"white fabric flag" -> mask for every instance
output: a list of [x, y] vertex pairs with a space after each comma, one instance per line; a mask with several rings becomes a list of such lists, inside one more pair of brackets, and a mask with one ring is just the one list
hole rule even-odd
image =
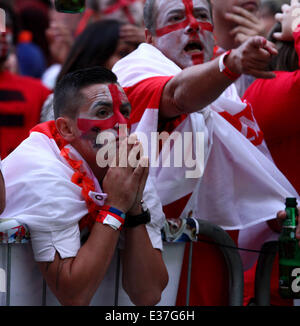
[[[183, 132], [193, 132], [195, 141], [197, 131], [204, 134], [204, 175], [196, 179], [190, 179], [185, 177], [188, 168], [165, 167], [151, 168], [151, 176], [155, 178], [155, 185], [163, 206], [167, 205], [193, 192], [180, 217], [187, 217], [192, 210], [193, 216], [215, 223], [227, 230], [242, 229], [275, 218], [277, 211], [284, 208], [285, 197], [300, 197], [290, 183], [274, 164], [263, 140], [255, 147], [251, 142], [255, 143], [254, 139], [259, 133], [259, 129], [247, 104], [242, 102], [238, 96], [234, 85], [232, 85], [214, 102], [203, 110], [189, 115], [174, 131]], [[136, 50], [116, 64], [113, 68], [122, 87], [129, 88], [138, 87], [140, 82], [148, 78], [162, 76], [171, 76], [180, 73], [181, 69], [154, 47], [144, 43]], [[157, 132], [158, 108], [146, 108], [141, 120], [133, 126], [138, 131], [147, 131], [149, 137], [150, 130]], [[221, 116], [227, 114], [239, 116], [240, 132]], [[196, 150], [194, 140], [193, 145], [194, 155]], [[252, 134], [248, 133], [251, 127]]]
[[[13, 218], [22, 224], [26, 224], [30, 230], [39, 231], [54, 231], [63, 230], [78, 223], [88, 212], [86, 203], [81, 193], [82, 188], [71, 181], [74, 171], [73, 169], [63, 157], [54, 139], [49, 137], [45, 134], [35, 131], [26, 139], [7, 157], [3, 161], [3, 174], [6, 186], [6, 206], [1, 218]], [[162, 249], [162, 244], [160, 231], [163, 226], [164, 217], [158, 197], [152, 195], [152, 185], [148, 182], [145, 198], [151, 209], [151, 222], [146, 225], [153, 247]], [[83, 165], [83, 169], [89, 178], [93, 180], [95, 187], [95, 192], [90, 191], [89, 196], [100, 206], [104, 204], [107, 196], [103, 194], [98, 181], [89, 166], [80, 154], [70, 145], [65, 146], [70, 150], [69, 154], [71, 158], [78, 161], [82, 161]]]
[[[7, 198], [6, 207], [0, 218], [15, 218], [19, 223], [28, 225], [30, 230], [41, 231], [51, 231], [62, 230], [67, 227], [78, 223], [80, 219], [88, 213], [85, 201], [81, 195], [81, 188], [73, 183], [71, 180], [74, 171], [68, 164], [60, 154], [60, 151], [54, 140], [43, 134], [38, 132], [32, 132], [30, 136], [25, 140], [7, 157], [3, 161], [3, 174], [6, 184]], [[89, 168], [77, 151], [70, 146], [69, 147], [76, 159], [82, 159], [84, 163], [86, 170], [93, 176]]]

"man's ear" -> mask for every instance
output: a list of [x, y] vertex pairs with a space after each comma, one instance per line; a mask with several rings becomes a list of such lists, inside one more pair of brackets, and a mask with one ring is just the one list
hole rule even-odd
[[70, 118], [66, 117], [58, 117], [55, 122], [57, 129], [59, 133], [64, 139], [70, 143], [76, 139], [76, 131], [74, 127], [74, 123]]
[[146, 43], [151, 44], [153, 45], [154, 43], [153, 37], [150, 31], [149, 31], [146, 27], [145, 32]]

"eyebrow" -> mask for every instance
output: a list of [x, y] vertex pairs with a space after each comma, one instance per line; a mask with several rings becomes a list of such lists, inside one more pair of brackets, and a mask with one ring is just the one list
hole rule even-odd
[[205, 7], [196, 7], [195, 9], [194, 7], [194, 12], [202, 12], [209, 13], [209, 10]]
[[99, 106], [106, 106], [111, 107], [113, 106], [112, 102], [102, 101], [97, 101], [97, 102], [92, 104], [91, 109], [93, 109]]
[[[183, 9], [174, 9], [170, 10], [167, 14], [167, 17], [171, 16], [175, 14], [182, 14], [186, 12], [185, 8], [181, 8]], [[200, 12], [205, 13], [209, 15], [210, 12], [209, 11], [206, 7], [197, 7], [193, 8], [193, 10], [194, 14], [195, 12], [199, 13]]]
[[181, 8], [183, 9], [174, 9], [170, 10], [167, 14], [169, 16], [175, 14], [181, 14], [185, 12], [185, 8]]
[[[106, 106], [111, 108], [113, 107], [113, 103], [111, 102], [101, 101], [97, 101], [99, 102], [94, 103], [91, 107], [90, 109], [92, 110], [100, 106]], [[120, 109], [123, 108], [121, 109], [127, 108], [131, 109], [131, 104], [128, 102], [124, 103], [122, 103], [120, 107]]]

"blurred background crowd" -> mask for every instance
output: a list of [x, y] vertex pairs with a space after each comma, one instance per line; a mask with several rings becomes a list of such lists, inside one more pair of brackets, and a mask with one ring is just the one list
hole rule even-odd
[[0, 42], [0, 66], [1, 70], [0, 83], [0, 100], [1, 104], [0, 117], [0, 143], [1, 159], [3, 159], [28, 136], [28, 131], [38, 123], [52, 118], [51, 103], [51, 95], [45, 105], [46, 99], [53, 89], [56, 82], [66, 73], [82, 68], [98, 65], [111, 69], [114, 63], [132, 51], [144, 40], [143, 16], [143, 0], [125, 2], [102, 0], [86, 0], [86, 10], [80, 14], [71, 14], [57, 12], [54, 7], [54, 1], [46, 0], [0, 0], [0, 7], [6, 11], [6, 36], [3, 36]]
[[[84, 12], [79, 14], [70, 14], [57, 12], [54, 7], [54, 0], [0, 0], [0, 6], [6, 11], [6, 16], [8, 51], [3, 51], [7, 46], [2, 44], [1, 71], [6, 71], [0, 80], [0, 88], [4, 90], [11, 90], [8, 95], [3, 93], [0, 124], [0, 144], [1, 158], [3, 159], [28, 135], [28, 131], [36, 124], [52, 118], [51, 104], [52, 100], [47, 96], [52, 92], [56, 82], [66, 73], [82, 68], [98, 65], [104, 66], [110, 69], [114, 63], [135, 49], [138, 45], [144, 41], [143, 12], [143, 6], [144, 0], [118, 1], [102, 0], [86, 0], [86, 8]], [[260, 33], [266, 36], [275, 24], [275, 14], [281, 10], [281, 5], [286, 1], [280, 0], [264, 0], [255, 14], [259, 20]], [[31, 106], [26, 109], [26, 103]], [[25, 78], [35, 78], [31, 80]]]

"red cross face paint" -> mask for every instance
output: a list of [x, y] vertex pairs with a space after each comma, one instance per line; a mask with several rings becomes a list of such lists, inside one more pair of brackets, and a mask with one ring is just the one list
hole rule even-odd
[[125, 125], [125, 129], [130, 129], [129, 116], [131, 108], [127, 98], [123, 90], [116, 84], [110, 84], [108, 85], [94, 85], [85, 90], [85, 94], [88, 99], [88, 108], [85, 112], [80, 112], [79, 116], [77, 120], [77, 125], [82, 134], [81, 137], [95, 141], [99, 132], [108, 131], [114, 133], [116, 137], [121, 136], [118, 134], [120, 125]]
[[212, 58], [214, 44], [213, 29], [209, 7], [207, 0], [157, 0], [156, 32], [154, 44], [160, 50], [170, 59], [183, 69], [196, 64], [201, 64], [208, 61]]

